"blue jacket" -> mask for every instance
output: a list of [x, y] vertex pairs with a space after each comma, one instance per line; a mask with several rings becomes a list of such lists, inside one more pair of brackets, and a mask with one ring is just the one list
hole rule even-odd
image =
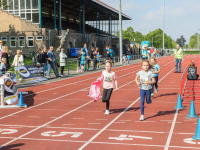
[[83, 52], [85, 53], [84, 56], [88, 56], [88, 50], [87, 48], [87, 52], [84, 46], [83, 48]]
[[111, 49], [108, 50], [112, 52], [110, 52], [110, 57], [114, 57], [112, 56], [115, 55], [114, 51]]
[[[49, 59], [50, 57], [52, 60], [52, 62], [55, 62], [56, 60], [55, 54], [49, 50], [47, 54]], [[48, 61], [49, 63], [49, 60]]]

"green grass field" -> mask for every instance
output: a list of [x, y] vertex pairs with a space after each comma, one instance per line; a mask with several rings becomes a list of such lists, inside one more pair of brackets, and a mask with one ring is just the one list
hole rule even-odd
[[187, 55], [199, 55], [200, 53], [200, 51], [184, 51], [184, 54]]

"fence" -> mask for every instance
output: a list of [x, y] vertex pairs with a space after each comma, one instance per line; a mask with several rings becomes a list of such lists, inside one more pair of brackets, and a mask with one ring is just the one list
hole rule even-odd
[[183, 100], [183, 96], [184, 96], [185, 89], [187, 82], [188, 68], [189, 67], [186, 67], [181, 78], [181, 91], [180, 92], [182, 100]]

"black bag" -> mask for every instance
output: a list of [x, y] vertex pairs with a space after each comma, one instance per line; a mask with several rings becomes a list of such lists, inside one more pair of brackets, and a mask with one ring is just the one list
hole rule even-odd
[[36, 62], [41, 63], [43, 63], [42, 54], [41, 54], [37, 52], [34, 57], [36, 61]]

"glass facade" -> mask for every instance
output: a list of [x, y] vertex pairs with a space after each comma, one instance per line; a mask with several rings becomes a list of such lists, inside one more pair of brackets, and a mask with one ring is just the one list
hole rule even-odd
[[33, 23], [38, 23], [39, 25], [39, 0], [0, 0], [2, 2], [6, 2], [8, 6], [8, 7], [1, 8], [5, 11], [8, 11], [8, 13], [13, 14], [15, 16], [20, 16], [21, 19], [26, 19], [27, 21], [31, 21]]

